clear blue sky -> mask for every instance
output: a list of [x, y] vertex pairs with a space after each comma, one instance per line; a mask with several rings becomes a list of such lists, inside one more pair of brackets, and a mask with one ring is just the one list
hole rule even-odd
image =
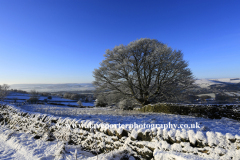
[[235, 78], [240, 77], [240, 0], [175, 0], [177, 1], [168, 0], [68, 0], [0, 0], [0, 84], [5, 83], [9, 84], [26, 83], [84, 83], [93, 81], [92, 70], [99, 67], [99, 63], [104, 59], [103, 55], [106, 49], [110, 49], [117, 45], [123, 44], [126, 45], [130, 42], [140, 38], [149, 38], [156, 39], [171, 46], [172, 48], [181, 50], [184, 54], [184, 59], [189, 62], [189, 66], [196, 78]]

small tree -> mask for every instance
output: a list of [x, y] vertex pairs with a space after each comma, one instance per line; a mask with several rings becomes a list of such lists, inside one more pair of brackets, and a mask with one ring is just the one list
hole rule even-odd
[[82, 103], [80, 99], [77, 103], [79, 106], [80, 107], [82, 107]]
[[105, 101], [107, 101], [105, 96], [101, 94], [102, 95], [98, 95], [96, 101], [95, 99], [94, 105], [97, 107], [106, 107], [107, 106], [107, 102]]
[[72, 94], [71, 97], [72, 100], [76, 100], [80, 99], [80, 95], [76, 94]]
[[87, 96], [85, 99], [85, 102], [89, 102], [89, 100]]
[[3, 102], [6, 97], [9, 93], [10, 91], [9, 90], [10, 86], [6, 84], [2, 84], [4, 85], [0, 85], [0, 100]]
[[62, 97], [69, 99], [71, 98], [71, 94], [69, 93], [64, 93], [64, 96]]
[[29, 103], [37, 103], [37, 102], [39, 99], [39, 93], [35, 90], [31, 90], [30, 93], [30, 98], [28, 100]]

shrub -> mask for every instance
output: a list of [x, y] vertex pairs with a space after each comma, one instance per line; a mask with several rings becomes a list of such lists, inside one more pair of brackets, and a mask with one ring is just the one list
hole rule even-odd
[[133, 110], [134, 106], [134, 104], [133, 100], [127, 99], [125, 99], [119, 102], [119, 108], [123, 110]]
[[107, 103], [103, 101], [96, 99], [94, 103], [95, 106], [98, 107], [106, 107], [107, 105]]
[[79, 106], [80, 107], [82, 107], [82, 102], [79, 100], [77, 103]]
[[99, 96], [98, 94], [96, 101], [95, 99], [94, 105], [98, 107], [106, 107], [108, 104], [105, 96], [101, 94]]
[[38, 101], [38, 98], [32, 97], [28, 99], [27, 102], [30, 103], [35, 103], [35, 105]]
[[140, 111], [145, 112], [157, 112], [170, 114], [189, 115], [195, 116], [198, 117], [204, 117], [212, 119], [219, 119], [223, 117], [232, 118], [230, 119], [240, 120], [240, 112], [238, 112], [234, 111], [233, 106], [234, 105], [226, 105], [226, 107], [222, 107], [218, 105], [196, 105], [192, 106], [188, 105], [170, 104], [164, 103], [156, 103], [158, 104], [151, 105], [147, 105], [141, 108]]

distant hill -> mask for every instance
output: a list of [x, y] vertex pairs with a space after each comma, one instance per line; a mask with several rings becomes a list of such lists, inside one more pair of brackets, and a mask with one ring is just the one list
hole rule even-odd
[[11, 90], [12, 89], [15, 89], [27, 91], [35, 90], [39, 92], [50, 92], [67, 91], [78, 91], [93, 90], [95, 89], [93, 85], [90, 83], [67, 83], [63, 84], [14, 84], [10, 85]]
[[212, 85], [216, 85], [217, 84], [219, 85], [224, 84], [222, 85], [235, 84], [240, 83], [240, 78], [221, 78], [219, 79], [197, 79], [195, 82], [197, 85], [203, 88], [206, 88]]
[[[18, 89], [22, 90], [27, 91], [35, 90], [39, 92], [50, 92], [69, 91], [78, 91], [93, 90], [96, 88], [90, 83], [66, 83], [64, 84], [14, 84], [10, 85], [11, 89]], [[222, 85], [235, 84], [240, 83], [240, 78], [223, 78], [219, 79], [197, 79], [194, 83], [203, 88], [206, 88], [212, 85], [216, 85], [217, 84], [219, 85], [224, 84]]]

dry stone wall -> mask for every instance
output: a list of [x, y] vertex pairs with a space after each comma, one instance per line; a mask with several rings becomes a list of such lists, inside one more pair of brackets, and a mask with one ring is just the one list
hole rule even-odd
[[150, 129], [129, 130], [120, 128], [116, 129], [96, 128], [83, 127], [91, 123], [92, 125], [97, 122], [90, 121], [82, 121], [69, 118], [61, 119], [63, 118], [44, 114], [27, 112], [12, 105], [2, 105], [0, 108], [0, 124], [8, 127], [16, 131], [20, 131], [33, 134], [36, 139], [41, 139], [47, 141], [63, 141], [69, 144], [75, 145], [79, 145], [86, 150], [96, 153], [104, 153], [119, 149], [124, 149], [137, 159], [152, 159], [156, 153], [156, 151], [169, 151], [192, 154], [193, 155], [198, 155], [202, 157], [208, 157], [220, 159], [233, 159], [239, 154], [240, 155], [240, 135], [232, 135], [228, 133], [226, 135], [216, 132], [209, 132], [205, 133], [201, 132], [196, 133], [192, 130], [170, 130], [158, 128]]

